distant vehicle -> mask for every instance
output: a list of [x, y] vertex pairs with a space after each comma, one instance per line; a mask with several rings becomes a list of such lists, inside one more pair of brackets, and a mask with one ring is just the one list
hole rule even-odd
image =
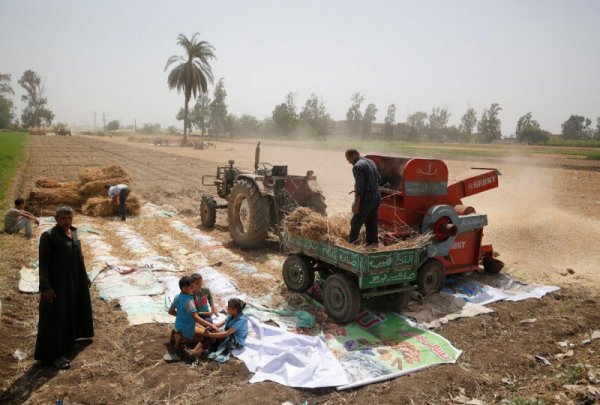
[[72, 136], [70, 129], [62, 127], [59, 127], [55, 132], [56, 135], [61, 136]]

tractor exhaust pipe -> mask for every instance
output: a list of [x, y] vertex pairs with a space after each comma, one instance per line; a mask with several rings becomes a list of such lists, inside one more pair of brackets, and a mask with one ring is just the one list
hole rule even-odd
[[258, 169], [259, 164], [260, 160], [260, 142], [261, 144], [260, 140], [257, 144], [255, 151], [255, 155], [254, 170], [257, 171]]

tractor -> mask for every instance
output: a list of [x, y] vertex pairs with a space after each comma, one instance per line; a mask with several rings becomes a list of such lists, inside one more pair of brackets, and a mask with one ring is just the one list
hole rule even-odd
[[227, 166], [218, 166], [216, 175], [205, 175], [202, 179], [202, 186], [215, 186], [217, 196], [227, 201], [227, 204], [218, 204], [214, 196], [209, 194], [203, 194], [200, 206], [201, 224], [210, 230], [215, 225], [217, 209], [227, 209], [229, 229], [232, 238], [237, 245], [245, 249], [258, 248], [264, 245], [270, 231], [281, 237], [280, 226], [285, 215], [299, 206], [306, 206], [325, 216], [327, 206], [322, 192], [313, 171], [307, 171], [306, 175], [288, 175], [287, 165], [273, 165], [260, 161], [260, 141], [255, 148], [254, 171], [243, 171], [237, 168], [233, 160], [229, 160]]

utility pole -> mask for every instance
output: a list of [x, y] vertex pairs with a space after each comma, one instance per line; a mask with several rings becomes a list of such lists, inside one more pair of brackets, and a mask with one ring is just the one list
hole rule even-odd
[[134, 118], [134, 135], [137, 131], [137, 125], [136, 118]]
[[106, 132], [106, 122], [105, 115], [103, 112], [102, 116], [103, 124], [103, 132]]
[[95, 135], [97, 135], [96, 122], [96, 111], [94, 111], [94, 131]]

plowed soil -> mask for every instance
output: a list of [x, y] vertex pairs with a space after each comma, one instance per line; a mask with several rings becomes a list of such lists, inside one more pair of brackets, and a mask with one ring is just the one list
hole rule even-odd
[[[470, 167], [497, 167], [502, 173], [499, 188], [468, 200], [477, 210], [488, 214], [490, 224], [485, 235], [511, 269], [531, 281], [559, 285], [562, 289], [541, 299], [491, 304], [496, 313], [448, 323], [437, 330], [464, 352], [457, 365], [435, 367], [411, 375], [349, 391], [338, 392], [330, 389], [300, 390], [271, 383], [248, 384], [250, 374], [242, 363], [235, 359], [224, 365], [202, 362], [197, 365], [178, 363], [167, 365], [162, 362], [169, 325], [128, 326], [124, 313], [112, 302], [103, 301], [93, 292], [94, 313], [97, 333], [95, 339], [76, 356], [71, 370], [58, 372], [42, 367], [31, 360], [36, 331], [37, 297], [18, 293], [18, 269], [38, 253], [35, 245], [16, 237], [1, 235], [5, 248], [0, 259], [0, 299], [4, 308], [0, 328], [0, 403], [55, 403], [58, 398], [77, 403], [194, 403], [203, 402], [277, 404], [287, 401], [294, 403], [378, 403], [411, 404], [466, 403], [466, 398], [495, 404], [505, 400], [523, 404], [539, 399], [547, 403], [585, 403], [585, 397], [562, 387], [566, 384], [590, 384], [588, 370], [600, 370], [600, 339], [582, 344], [600, 325], [598, 285], [600, 281], [600, 175], [595, 165], [565, 165], [562, 159], [550, 158], [528, 163], [521, 160], [446, 161], [453, 176]], [[174, 206], [183, 217], [197, 219], [200, 196], [211, 189], [202, 186], [202, 176], [214, 174], [217, 166], [235, 158], [237, 166], [251, 169], [254, 156], [254, 144], [218, 142], [215, 150], [197, 150], [87, 137], [31, 136], [29, 157], [17, 181], [15, 194], [26, 195], [37, 177], [47, 176], [59, 180], [74, 180], [82, 167], [120, 164], [135, 180], [132, 189], [146, 201]], [[275, 142], [263, 144], [263, 161], [289, 165], [289, 172], [300, 174], [314, 170], [325, 193], [330, 211], [345, 211], [349, 205], [352, 182], [350, 167], [344, 160], [343, 151], [314, 149], [303, 145], [291, 146]], [[219, 214], [213, 236], [224, 241], [229, 239], [224, 216]], [[235, 251], [260, 268], [256, 258], [265, 253], [276, 253], [275, 242], [272, 247], [251, 254]], [[28, 358], [19, 362], [12, 356], [17, 348], [28, 354]], [[574, 343], [572, 355], [558, 344], [562, 340]], [[542, 364], [535, 356], [546, 357], [551, 365]]]

